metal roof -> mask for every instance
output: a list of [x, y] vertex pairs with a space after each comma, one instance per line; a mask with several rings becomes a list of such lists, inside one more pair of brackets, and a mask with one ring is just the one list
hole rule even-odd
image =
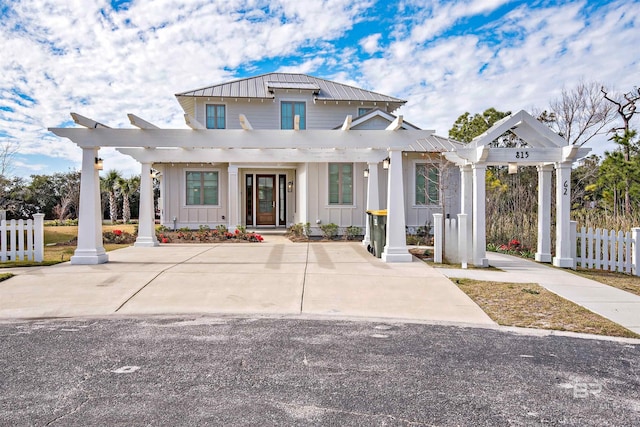
[[185, 97], [223, 97], [246, 98], [274, 98], [273, 89], [313, 90], [316, 94], [316, 99], [330, 101], [356, 101], [389, 103], [388, 111], [393, 111], [407, 102], [401, 99], [371, 91], [303, 74], [281, 73], [269, 73], [263, 75], [227, 82], [176, 94], [179, 99]]

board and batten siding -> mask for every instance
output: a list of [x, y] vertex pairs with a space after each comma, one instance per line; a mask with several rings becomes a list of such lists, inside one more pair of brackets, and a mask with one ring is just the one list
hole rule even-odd
[[[182, 164], [173, 165], [162, 165], [164, 194], [162, 194], [163, 210], [163, 225], [172, 228], [174, 216], [177, 220], [177, 228], [187, 227], [195, 230], [201, 225], [207, 225], [212, 228], [219, 224], [227, 224], [228, 212], [228, 169], [226, 165], [218, 165], [214, 166], [195, 164], [190, 165]], [[186, 171], [217, 171], [219, 182], [218, 206], [190, 206], [186, 204]]]

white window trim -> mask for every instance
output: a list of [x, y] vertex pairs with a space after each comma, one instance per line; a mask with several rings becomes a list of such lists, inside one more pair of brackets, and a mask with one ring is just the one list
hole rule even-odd
[[[193, 168], [187, 167], [182, 169], [182, 179], [183, 177], [181, 188], [182, 186], [181, 197], [182, 207], [185, 209], [198, 209], [221, 208], [220, 200], [221, 202], [221, 170], [217, 168]], [[218, 176], [218, 190], [217, 200], [219, 202], [215, 205], [201, 204], [203, 205], [188, 205], [186, 200], [187, 180], [187, 176], [186, 176], [188, 172], [217, 172]]]
[[221, 102], [205, 102], [204, 105], [205, 105], [204, 112], [204, 124], [205, 128], [210, 129], [208, 128], [207, 127], [207, 110], [209, 105], [214, 106], [224, 106], [225, 110], [224, 127], [225, 130], [228, 129], [227, 116], [228, 118], [228, 107], [227, 103]]
[[[438, 162], [433, 160], [420, 159], [418, 160], [412, 160], [411, 165], [412, 165], [411, 170], [410, 183], [411, 193], [411, 203], [413, 208], [420, 209], [431, 209], [442, 206], [442, 201], [436, 204], [416, 204], [416, 173], [417, 165], [421, 164], [430, 165], [435, 165], [437, 168]], [[438, 191], [439, 199], [442, 195], [440, 189], [442, 182], [442, 177], [440, 174], [438, 185]]]
[[[357, 208], [356, 197], [357, 199], [357, 182], [356, 177], [357, 171], [355, 162], [326, 162], [326, 204], [325, 208], [338, 209], [353, 209]], [[335, 163], [348, 163], [352, 164], [352, 179], [353, 183], [352, 194], [352, 204], [329, 204], [329, 193], [330, 189], [329, 184], [329, 165]]]

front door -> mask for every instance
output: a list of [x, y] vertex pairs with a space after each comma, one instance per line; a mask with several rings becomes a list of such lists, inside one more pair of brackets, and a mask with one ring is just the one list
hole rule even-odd
[[256, 175], [257, 187], [257, 204], [256, 225], [276, 225], [276, 210], [275, 183], [276, 179], [275, 175]]

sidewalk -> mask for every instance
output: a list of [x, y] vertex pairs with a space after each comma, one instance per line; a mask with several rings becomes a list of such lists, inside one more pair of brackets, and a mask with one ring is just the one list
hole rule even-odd
[[489, 265], [504, 271], [476, 269], [458, 269], [436, 268], [439, 272], [451, 278], [466, 278], [487, 281], [522, 283], [536, 283], [566, 299], [571, 301], [615, 322], [636, 333], [640, 334], [640, 296], [629, 293], [574, 274], [568, 271], [543, 264], [504, 254], [488, 252]]
[[387, 264], [369, 254], [360, 242], [294, 243], [283, 237], [267, 235], [263, 243], [170, 244], [152, 248], [131, 247], [109, 252], [110, 263], [93, 266], [71, 265], [67, 263], [46, 267], [13, 271], [17, 276], [0, 283], [0, 318], [23, 318], [153, 314], [220, 313], [247, 314], [322, 315], [385, 318], [487, 325], [496, 325], [471, 299], [441, 273], [422, 262]]

